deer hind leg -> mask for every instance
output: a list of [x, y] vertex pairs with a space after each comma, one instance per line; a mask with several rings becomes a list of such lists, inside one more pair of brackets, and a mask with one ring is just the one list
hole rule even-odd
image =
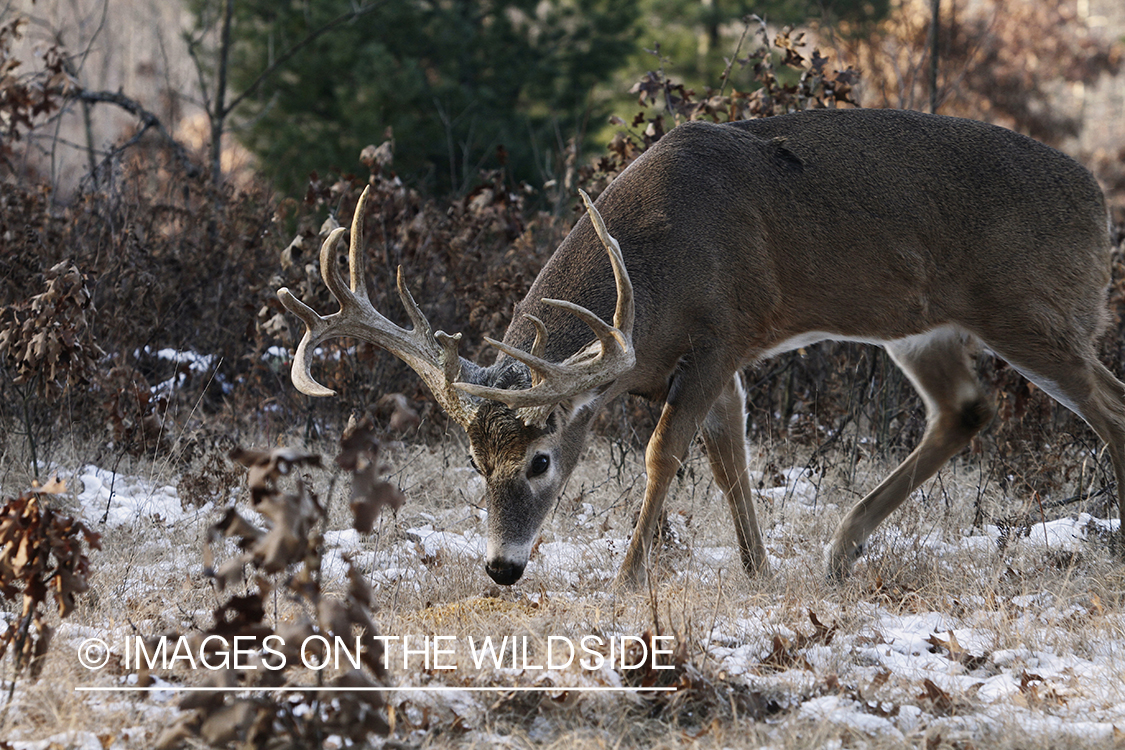
[[1039, 343], [1044, 345], [1020, 356], [1011, 356], [1004, 352], [996, 352], [1027, 378], [1062, 404], [1083, 418], [1106, 444], [1115, 475], [1119, 517], [1123, 521], [1119, 535], [1118, 555], [1125, 555], [1125, 386], [1096, 357], [1093, 337], [1070, 337], [1056, 336]]
[[646, 448], [645, 460], [647, 477], [644, 501], [621, 569], [614, 584], [617, 589], [637, 589], [645, 582], [650, 548], [659, 520], [664, 499], [695, 435], [724, 386], [724, 379], [716, 379], [715, 373], [723, 369], [714, 358], [697, 354], [691, 362], [683, 362], [674, 377], [659, 420]]
[[833, 579], [841, 579], [849, 574], [854, 561], [863, 551], [864, 543], [877, 526], [905, 500], [910, 493], [931, 477], [953, 456], [966, 446], [974, 435], [992, 419], [994, 409], [974, 372], [970, 356], [976, 345], [975, 339], [958, 328], [950, 326], [887, 344], [886, 349], [894, 362], [903, 370], [924, 401], [927, 413], [927, 425], [920, 443], [888, 477], [851, 509], [837, 528], [827, 552], [828, 573]]
[[769, 572], [766, 551], [758, 525], [749, 481], [745, 431], [746, 420], [745, 393], [740, 373], [736, 373], [724, 388], [705, 419], [701, 432], [713, 474], [728, 503], [734, 522], [743, 567], [752, 576]]

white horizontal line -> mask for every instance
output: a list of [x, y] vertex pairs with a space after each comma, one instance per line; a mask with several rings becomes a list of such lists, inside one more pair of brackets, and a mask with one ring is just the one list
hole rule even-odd
[[527, 686], [469, 686], [465, 687], [445, 686], [437, 686], [351, 687], [199, 687], [192, 686], [152, 687], [139, 687], [133, 686], [111, 687], [100, 686], [84, 687], [75, 687], [75, 692], [215, 692], [219, 693], [238, 692], [418, 692], [619, 692], [623, 693], [642, 692], [675, 692], [677, 687], [551, 686], [547, 687]]

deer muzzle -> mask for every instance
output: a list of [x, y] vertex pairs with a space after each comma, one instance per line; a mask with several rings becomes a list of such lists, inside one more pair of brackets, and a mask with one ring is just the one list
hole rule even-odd
[[495, 559], [489, 559], [486, 563], [486, 571], [490, 578], [498, 584], [506, 586], [513, 584], [521, 578], [527, 562], [518, 562], [502, 558]]

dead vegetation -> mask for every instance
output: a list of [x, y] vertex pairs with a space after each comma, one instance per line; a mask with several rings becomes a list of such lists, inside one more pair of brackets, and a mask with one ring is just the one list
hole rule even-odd
[[[819, 552], [846, 505], [887, 470], [879, 459], [852, 460], [847, 451], [825, 451], [816, 471], [761, 472], [759, 503], [775, 575], [751, 582], [739, 570], [725, 510], [700, 452], [694, 450], [670, 498], [651, 591], [630, 595], [607, 591], [639, 503], [642, 456], [597, 439], [549, 521], [523, 582], [500, 590], [482, 572], [483, 519], [454, 440], [430, 447], [385, 441], [375, 456], [369, 436], [357, 432], [336, 472], [314, 468], [310, 451], [273, 450], [238, 454], [254, 474], [232, 508], [229, 492], [203, 512], [212, 531], [197, 539], [198, 520], [107, 530], [91, 563], [93, 596], [79, 597], [69, 618], [49, 623], [56, 633], [36, 683], [19, 679], [3, 719], [5, 734], [17, 742], [50, 737], [65, 748], [102, 735], [112, 748], [200, 742], [214, 746], [318, 740], [364, 730], [387, 731], [398, 746], [713, 747], [807, 747], [809, 742], [899, 746], [1056, 747], [1074, 740], [1064, 725], [1080, 718], [1102, 728], [1120, 721], [1115, 652], [1125, 643], [1125, 577], [1088, 520], [1086, 538], [1059, 543], [1036, 520], [1003, 534], [992, 524], [973, 530], [974, 504], [1011, 508], [1013, 500], [994, 483], [982, 487], [980, 458], [967, 455], [940, 473], [874, 539], [854, 578], [837, 588], [826, 585]], [[389, 635], [386, 670], [378, 652], [361, 652], [367, 679], [403, 690], [354, 704], [322, 694], [174, 694], [176, 686], [347, 686], [347, 672], [191, 669], [183, 660], [167, 671], [124, 665], [120, 648], [107, 671], [83, 670], [73, 654], [91, 634], [118, 645], [126, 639], [252, 637], [254, 659], [277, 658], [260, 648], [263, 638], [374, 632]], [[590, 637], [628, 637], [629, 669], [540, 669], [552, 640]], [[521, 644], [499, 663], [476, 664], [468, 642], [488, 636]], [[356, 533], [351, 507], [397, 501], [398, 487], [407, 498], [395, 514], [379, 513], [367, 533]], [[103, 698], [73, 692], [74, 687], [147, 685], [168, 691]], [[449, 638], [451, 670], [424, 664], [423, 639]], [[676, 687], [669, 693], [591, 693], [583, 687]], [[637, 649], [665, 635], [666, 655], [645, 660]], [[198, 458], [202, 472], [236, 471], [231, 462]], [[786, 450], [761, 448], [752, 462], [756, 472]], [[1039, 722], [1014, 745], [1005, 735], [1021, 722]], [[490, 689], [487, 693], [410, 691], [414, 688]], [[367, 472], [356, 484], [346, 480], [353, 466]], [[215, 556], [199, 565], [201, 544]], [[42, 704], [44, 682], [56, 697]], [[532, 694], [506, 688], [543, 687]], [[403, 636], [416, 652], [404, 656]]]

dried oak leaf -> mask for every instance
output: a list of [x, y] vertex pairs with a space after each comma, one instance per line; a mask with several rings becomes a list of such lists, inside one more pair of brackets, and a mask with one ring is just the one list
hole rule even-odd
[[926, 642], [931, 645], [931, 650], [938, 653], [944, 651], [947, 658], [951, 661], [962, 664], [967, 670], [971, 671], [985, 665], [988, 661], [988, 655], [973, 655], [960, 645], [953, 631], [948, 630], [948, 641], [942, 639], [935, 633], [930, 635]]
[[60, 567], [52, 581], [57, 606], [59, 610], [60, 617], [66, 617], [73, 611], [75, 595], [90, 590], [85, 569], [76, 570]]
[[[263, 637], [271, 633], [272, 629], [262, 623], [265, 616], [262, 592], [258, 592], [251, 594], [232, 597], [214, 611], [213, 615], [215, 623], [211, 630], [211, 634], [224, 637], [243, 636], [254, 636]], [[220, 647], [213, 638], [209, 645]]]
[[809, 671], [813, 671], [813, 667], [803, 655], [799, 653], [801, 646], [799, 642], [804, 638], [799, 633], [796, 642], [780, 634], [775, 634], [772, 639], [771, 650], [759, 666], [778, 671], [785, 671], [792, 668], [799, 668]]
[[216, 583], [217, 590], [222, 593], [228, 585], [235, 585], [242, 582], [245, 577], [245, 567], [249, 560], [246, 555], [239, 555], [226, 561], [216, 569], [212, 569], [209, 564], [205, 566], [205, 573], [213, 577]]
[[356, 474], [353, 482], [352, 500], [350, 504], [354, 517], [353, 527], [361, 533], [369, 533], [373, 530], [375, 522], [383, 508], [388, 506], [397, 511], [405, 501], [405, 497], [396, 487], [388, 482], [372, 478], [369, 474]]
[[376, 413], [382, 416], [389, 414], [389, 427], [392, 432], [404, 432], [409, 429], [416, 428], [420, 425], [421, 420], [417, 411], [411, 407], [406, 396], [401, 393], [392, 393], [383, 395], [376, 403]]
[[278, 477], [288, 475], [294, 466], [321, 466], [321, 459], [319, 455], [288, 448], [276, 448], [269, 451], [258, 451], [237, 447], [229, 454], [231, 459], [241, 464], [249, 469], [248, 481], [251, 491], [251, 497], [255, 507], [263, 496], [275, 491], [274, 483]]
[[199, 728], [199, 736], [212, 747], [238, 741], [248, 741], [258, 733], [256, 729], [263, 719], [268, 721], [273, 711], [272, 704], [263, 705], [253, 699], [241, 699], [230, 705], [226, 705], [213, 712], [208, 714]]
[[388, 735], [391, 730], [380, 709], [385, 705], [385, 699], [380, 691], [371, 688], [383, 687], [360, 670], [351, 670], [332, 681], [331, 686], [352, 689], [347, 692], [322, 693], [319, 699], [325, 703], [334, 702], [333, 713], [329, 720], [328, 725], [341, 734], [350, 738], [363, 740], [370, 734]]
[[309, 618], [302, 615], [299, 619], [281, 624], [276, 628], [275, 633], [282, 639], [283, 645], [275, 646], [275, 650], [283, 654], [286, 664], [296, 664], [300, 662], [302, 644], [306, 643], [310, 637], [315, 634], [313, 623]]
[[251, 523], [242, 517], [233, 507], [227, 509], [222, 517], [208, 529], [208, 541], [212, 542], [221, 537], [237, 537], [238, 545], [243, 550], [263, 536], [266, 532]]
[[298, 483], [298, 492], [294, 494], [283, 494], [271, 493], [261, 498], [256, 509], [272, 523], [270, 529], [249, 548], [255, 559], [267, 574], [281, 571], [290, 564], [300, 562], [315, 544], [310, 535], [314, 522], [324, 516], [324, 510], [307, 491], [303, 483]]
[[322, 631], [345, 639], [351, 635], [351, 619], [348, 613], [346, 605], [338, 599], [330, 598], [322, 598], [318, 604], [317, 609], [317, 618], [318, 624]]
[[366, 579], [349, 559], [348, 580], [349, 578], [348, 593], [348, 597], [370, 610], [374, 610], [375, 606], [374, 597], [374, 593]]
[[393, 140], [389, 140], [384, 142], [377, 147], [372, 144], [367, 146], [361, 151], [360, 158], [361, 163], [374, 171], [377, 167], [380, 171], [390, 166], [393, 162], [394, 146]]
[[374, 436], [370, 420], [365, 418], [341, 439], [341, 451], [335, 460], [339, 466], [353, 474], [351, 506], [354, 516], [354, 528], [361, 533], [370, 533], [379, 514], [386, 505], [397, 511], [406, 499], [397, 488], [380, 477], [386, 469], [380, 464], [378, 456], [380, 448], [379, 442]]
[[924, 692], [917, 699], [929, 702], [937, 715], [948, 715], [952, 713], [955, 707], [955, 702], [952, 696], [928, 678], [923, 681]]
[[214, 565], [214, 555], [211, 545], [222, 537], [236, 537], [239, 548], [245, 550], [267, 533], [253, 525], [232, 508], [228, 508], [220, 520], [210, 526], [207, 535], [207, 541], [203, 550], [204, 574], [215, 579], [218, 590], [223, 591], [226, 586], [241, 582], [244, 578], [245, 565], [253, 559], [253, 554], [241, 554], [226, 561], [216, 569]]

